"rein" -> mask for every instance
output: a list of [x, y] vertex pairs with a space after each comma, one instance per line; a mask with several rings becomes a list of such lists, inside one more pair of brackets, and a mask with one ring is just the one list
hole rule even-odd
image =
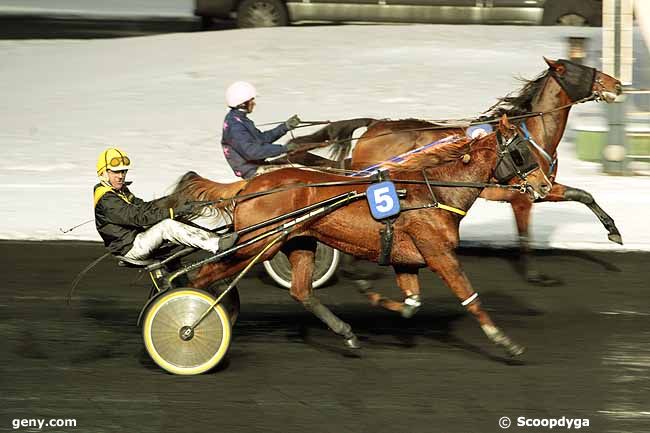
[[[288, 186], [225, 198], [212, 201], [198, 201], [194, 203], [205, 205], [213, 205], [228, 202], [234, 202], [238, 200], [245, 200], [300, 188], [313, 187], [330, 187], [369, 184], [374, 183], [376, 179], [369, 177], [364, 179], [343, 181], [334, 181], [314, 183], [298, 183]], [[522, 192], [522, 186], [506, 185], [484, 182], [440, 181], [433, 181], [428, 179], [425, 174], [425, 180], [407, 179], [395, 179], [391, 181], [396, 184], [427, 185], [432, 195], [431, 186], [442, 187], [447, 187], [486, 188], [496, 188]], [[404, 160], [405, 157], [442, 142], [449, 141], [456, 136], [449, 136], [444, 138], [397, 156], [387, 161], [373, 165], [365, 169], [353, 172], [352, 176], [358, 176], [363, 174], [372, 176], [369, 170], [380, 170], [383, 163], [391, 161]], [[474, 139], [470, 143], [470, 151], [487, 150], [500, 154], [500, 150], [487, 146], [473, 147]], [[313, 171], [330, 172], [334, 170], [324, 170], [322, 169]], [[350, 169], [345, 171], [352, 172]], [[340, 172], [344, 170], [336, 170]]]
[[[321, 121], [322, 120], [319, 120], [315, 121], [303, 121], [299, 122], [302, 124], [293, 129], [301, 128], [318, 125], [328, 124], [333, 123], [329, 120]], [[258, 126], [266, 126], [284, 124], [284, 120], [279, 122], [269, 122], [257, 125]]]
[[[375, 138], [402, 133], [449, 129], [459, 128], [460, 129], [471, 126], [485, 124], [497, 124], [500, 118], [494, 118], [481, 121], [473, 119], [465, 124], [456, 126], [452, 125], [439, 125], [385, 132], [371, 137]], [[508, 117], [511, 120], [527, 119], [534, 117], [542, 117], [555, 112], [566, 109], [578, 104], [598, 99], [598, 96], [594, 93], [589, 96], [552, 109], [547, 111], [535, 112]], [[355, 138], [343, 138], [345, 139], [327, 140], [325, 142], [301, 143], [304, 145], [315, 145], [312, 149], [322, 148], [341, 143], [351, 142]], [[329, 121], [312, 121], [307, 124], [298, 126], [299, 128], [322, 124], [329, 124], [333, 122]], [[438, 122], [461, 122], [468, 119], [441, 119], [431, 121]], [[282, 122], [272, 122], [274, 123], [263, 124], [259, 126], [282, 123]], [[389, 121], [392, 119], [380, 119], [383, 121]]]
[[[318, 187], [316, 188], [356, 185], [371, 184], [375, 182], [374, 179], [363, 179], [347, 181], [334, 181], [315, 183], [299, 183], [289, 186], [262, 191], [209, 201], [195, 201], [194, 204], [207, 206], [219, 204], [226, 202], [233, 202], [241, 200], [245, 200], [306, 187]], [[489, 187], [512, 190], [513, 191], [520, 191], [520, 187], [512, 185], [504, 185], [480, 182], [440, 181], [429, 181], [413, 179], [391, 179], [393, 183], [420, 185], [425, 185], [441, 187], [485, 188]]]
[[[334, 181], [314, 183], [298, 183], [288, 186], [262, 191], [209, 201], [196, 201], [194, 203], [208, 206], [228, 202], [234, 202], [238, 200], [245, 200], [300, 188], [313, 187], [328, 187], [369, 184], [374, 183], [376, 180], [371, 173], [368, 173], [369, 170], [381, 170], [381, 165], [387, 162], [402, 160], [407, 156], [440, 143], [450, 141], [450, 139], [457, 139], [456, 136], [448, 136], [400, 155], [378, 164], [373, 165], [365, 169], [353, 172], [352, 176], [366, 175], [370, 177], [358, 180], [338, 181]], [[393, 183], [409, 184], [416, 185], [427, 185], [432, 194], [431, 186], [446, 187], [488, 188], [496, 188], [522, 192], [522, 187], [513, 185], [505, 185], [486, 182], [439, 181], [432, 181], [427, 178], [425, 173], [425, 180], [406, 179], [404, 180], [394, 179]], [[500, 151], [489, 146], [471, 147], [475, 140], [469, 142], [470, 151], [485, 150], [489, 150], [499, 154]], [[327, 172], [334, 171], [326, 169], [317, 170], [311, 169], [314, 171]], [[352, 170], [344, 170], [350, 172]]]

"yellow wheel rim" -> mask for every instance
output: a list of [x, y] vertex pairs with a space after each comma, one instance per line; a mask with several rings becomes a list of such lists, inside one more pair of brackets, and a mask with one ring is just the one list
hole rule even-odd
[[192, 337], [188, 339], [181, 338], [181, 328], [193, 325], [213, 302], [215, 298], [205, 292], [192, 289], [177, 289], [168, 293], [155, 300], [146, 312], [143, 325], [143, 334], [145, 346], [152, 359], [162, 368], [174, 374], [187, 375], [201, 374], [217, 365], [225, 355], [230, 344], [231, 328], [228, 315], [221, 305], [215, 306], [194, 330]]

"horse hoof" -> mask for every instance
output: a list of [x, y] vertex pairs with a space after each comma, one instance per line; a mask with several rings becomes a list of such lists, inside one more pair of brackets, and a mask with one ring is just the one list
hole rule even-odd
[[561, 284], [560, 280], [554, 279], [542, 274], [535, 272], [529, 272], [526, 277], [526, 280], [530, 283], [541, 286], [556, 286]]
[[357, 279], [352, 282], [357, 286], [357, 290], [361, 293], [364, 294], [370, 290], [372, 286], [370, 282], [370, 281], [363, 279]]
[[401, 313], [402, 317], [407, 319], [411, 318], [416, 314], [419, 309], [419, 307], [415, 307], [406, 305], [402, 308]]
[[404, 304], [401, 313], [402, 317], [406, 318], [410, 318], [414, 316], [420, 308], [422, 304], [420, 300], [420, 295], [411, 295], [404, 300]]
[[351, 337], [345, 338], [345, 343], [346, 347], [353, 349], [357, 349], [361, 348], [361, 345], [356, 335], [352, 335]]
[[608, 239], [611, 241], [620, 245], [623, 245], [623, 243], [621, 235], [618, 233], [611, 233], [608, 235]]

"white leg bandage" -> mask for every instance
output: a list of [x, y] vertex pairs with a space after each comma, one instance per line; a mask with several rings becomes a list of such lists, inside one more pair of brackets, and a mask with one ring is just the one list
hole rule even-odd
[[466, 306], [473, 302], [478, 297], [478, 293], [476, 291], [475, 293], [463, 301], [461, 303], [462, 306]]

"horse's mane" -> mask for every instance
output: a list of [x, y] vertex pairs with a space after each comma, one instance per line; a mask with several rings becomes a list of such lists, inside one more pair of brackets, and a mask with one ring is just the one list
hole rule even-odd
[[471, 151], [472, 143], [477, 141], [466, 137], [462, 137], [448, 143], [443, 143], [432, 146], [412, 155], [403, 162], [388, 162], [382, 166], [394, 172], [405, 171], [410, 171], [419, 170], [427, 167], [431, 167], [455, 161]]
[[532, 100], [542, 89], [544, 85], [544, 79], [550, 74], [548, 69], [532, 80], [527, 80], [523, 78], [518, 79], [526, 84], [515, 94], [511, 93], [497, 100], [499, 101], [483, 113], [479, 120], [498, 118], [505, 114], [508, 116], [516, 116], [530, 113], [532, 109]]

